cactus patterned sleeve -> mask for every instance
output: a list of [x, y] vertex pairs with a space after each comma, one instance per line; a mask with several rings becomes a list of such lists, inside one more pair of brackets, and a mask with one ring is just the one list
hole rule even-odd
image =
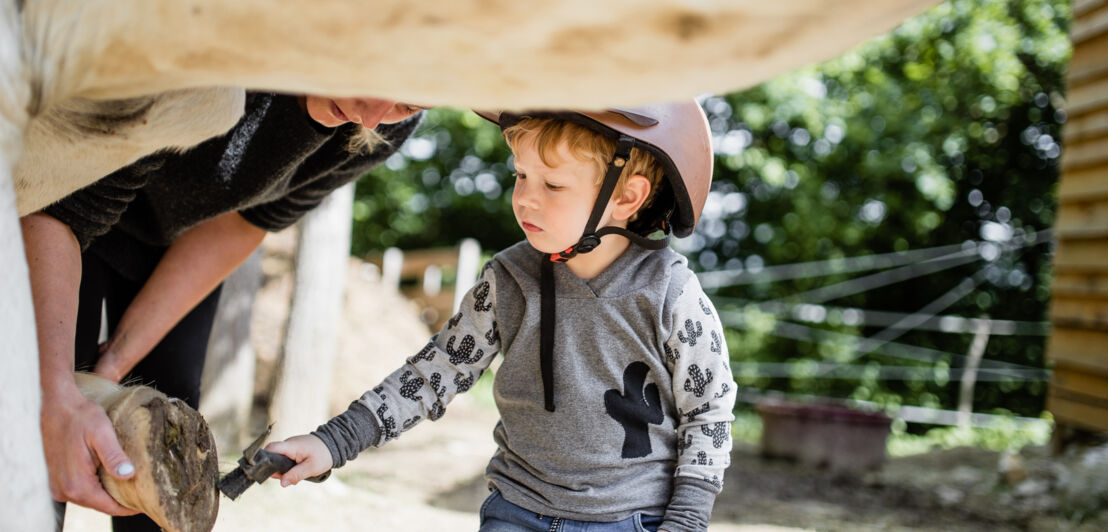
[[425, 419], [436, 420], [444, 414], [446, 406], [456, 395], [468, 391], [499, 351], [500, 345], [494, 310], [495, 276], [490, 268], [486, 267], [472, 289], [464, 296], [459, 310], [428, 343], [421, 351], [408, 359], [406, 363], [357, 401], [371, 412], [381, 430], [379, 440], [370, 444], [379, 446]]
[[691, 478], [707, 481], [718, 490], [722, 487], [723, 473], [730, 462], [731, 440], [730, 434], [736, 391], [721, 323], [711, 302], [703, 292], [696, 277], [692, 275], [674, 305], [674, 330], [665, 344], [667, 363], [670, 367], [677, 410], [680, 418], [677, 430], [678, 440], [678, 463], [675, 475], [679, 478]]

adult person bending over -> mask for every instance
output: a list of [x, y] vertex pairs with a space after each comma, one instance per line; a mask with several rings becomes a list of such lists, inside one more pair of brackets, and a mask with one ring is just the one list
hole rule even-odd
[[[21, 219], [35, 307], [43, 395], [42, 430], [52, 496], [60, 502], [74, 502], [118, 517], [136, 513], [115, 502], [99, 483], [95, 471], [100, 463], [116, 478], [130, 478], [134, 468], [123, 451], [102, 408], [82, 397], [73, 378], [73, 369], [89, 369], [113, 381], [136, 380], [197, 407], [205, 353], [222, 281], [258, 247], [267, 231], [278, 231], [291, 225], [334, 190], [359, 177], [393, 153], [418, 125], [418, 108], [386, 100], [248, 93], [244, 117], [224, 136], [213, 138], [183, 153], [156, 153], [116, 172], [37, 213]], [[114, 530], [159, 530], [154, 522], [143, 516], [113, 518]], [[102, 305], [106, 305], [109, 340], [99, 345]]]

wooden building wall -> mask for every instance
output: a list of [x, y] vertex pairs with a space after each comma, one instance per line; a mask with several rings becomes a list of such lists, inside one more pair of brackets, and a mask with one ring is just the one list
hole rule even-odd
[[1053, 331], [1048, 350], [1054, 371], [1047, 405], [1061, 429], [1072, 427], [1096, 431], [1108, 431], [1108, 0], [1075, 0], [1072, 31], [1073, 55], [1068, 75], [1067, 113], [1068, 119], [1063, 131], [1062, 174], [1058, 191], [1059, 207], [1055, 230], [1058, 243], [1054, 260], [1054, 277], [1051, 317]]

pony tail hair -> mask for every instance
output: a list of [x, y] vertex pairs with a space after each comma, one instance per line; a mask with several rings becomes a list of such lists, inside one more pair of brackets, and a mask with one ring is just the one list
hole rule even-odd
[[375, 130], [362, 126], [350, 134], [345, 150], [353, 154], [357, 154], [372, 151], [382, 146], [390, 144], [387, 140]]

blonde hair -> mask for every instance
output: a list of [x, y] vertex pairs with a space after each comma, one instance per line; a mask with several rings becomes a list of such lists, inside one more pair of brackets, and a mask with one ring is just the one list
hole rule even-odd
[[[563, 119], [547, 118], [525, 118], [503, 130], [503, 135], [513, 152], [520, 152], [522, 139], [531, 136], [540, 159], [546, 166], [555, 167], [559, 162], [557, 152], [559, 144], [564, 143], [572, 156], [581, 161], [593, 163], [599, 173], [595, 185], [601, 185], [609, 163], [614, 156], [617, 148], [616, 141], [583, 126]], [[618, 197], [622, 194], [629, 176], [642, 175], [651, 183], [650, 191], [638, 212], [642, 211], [650, 205], [660, 185], [664, 171], [649, 152], [636, 147], [632, 149], [629, 159], [623, 168], [612, 197]]]
[[346, 147], [346, 149], [349, 153], [356, 154], [372, 151], [384, 145], [389, 145], [388, 141], [375, 130], [362, 126], [350, 134]]

